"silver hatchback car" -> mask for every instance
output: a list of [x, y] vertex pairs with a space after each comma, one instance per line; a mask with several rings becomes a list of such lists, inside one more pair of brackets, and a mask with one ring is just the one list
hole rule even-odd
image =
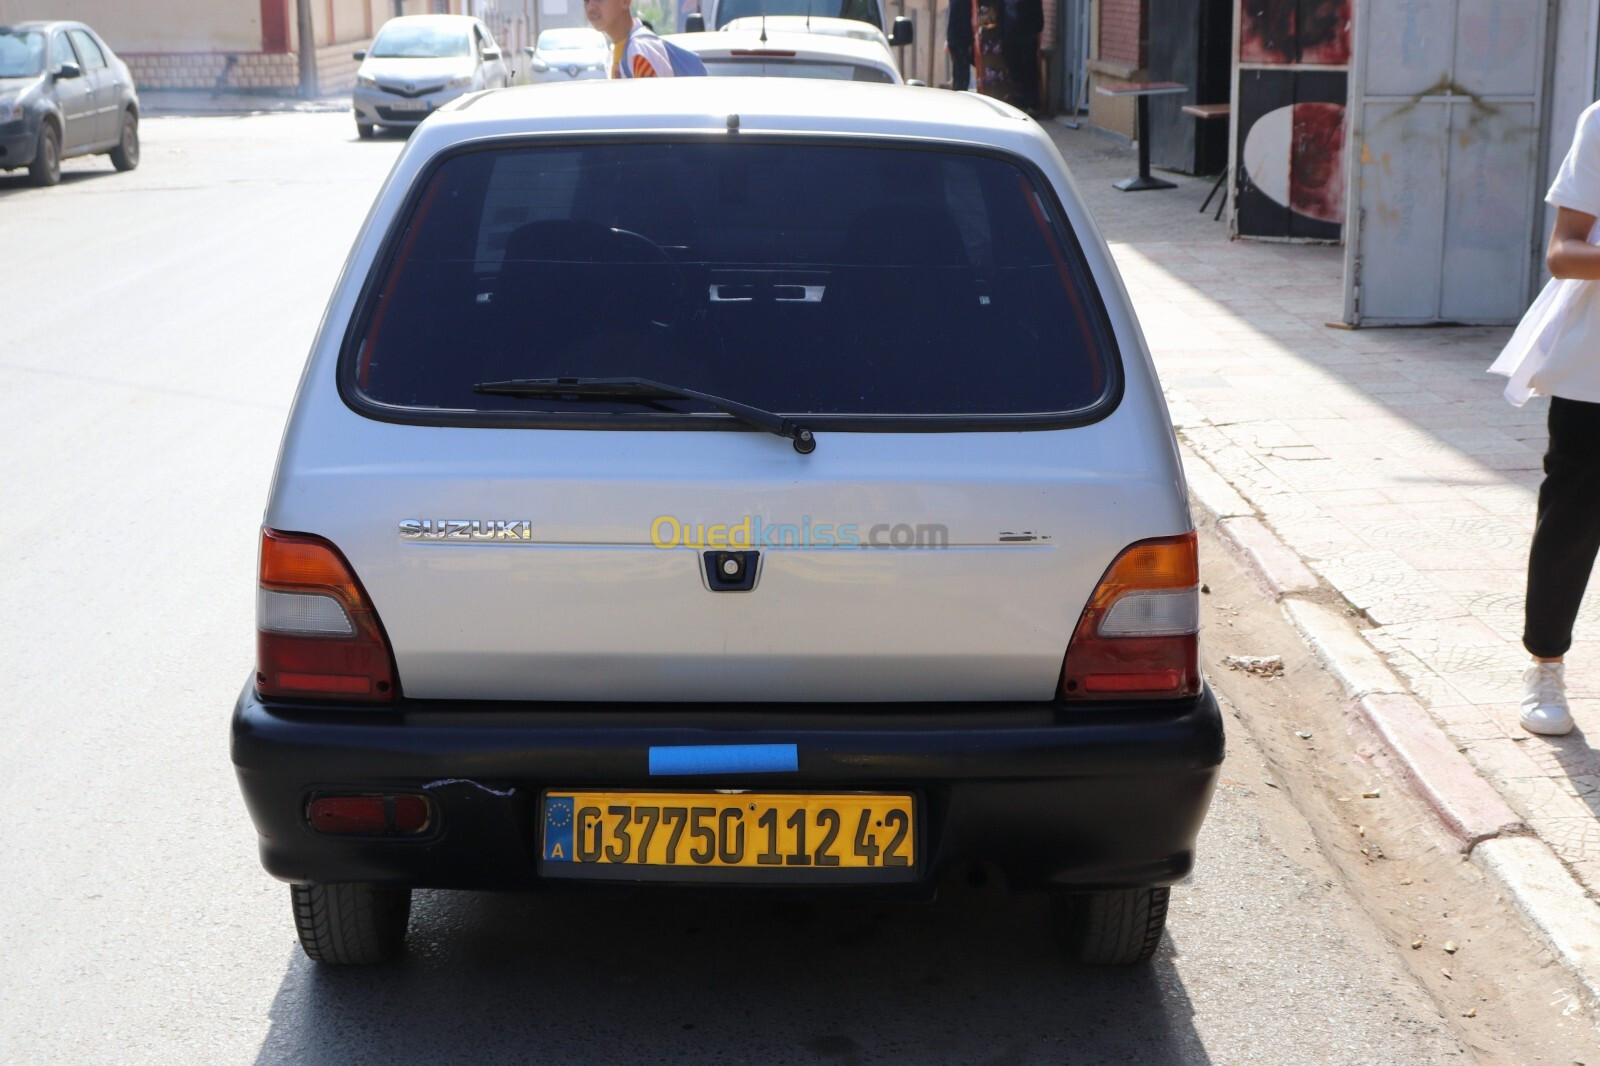
[[360, 63], [352, 96], [352, 106], [359, 137], [371, 138], [378, 127], [412, 129], [436, 109], [463, 95], [511, 84], [510, 66], [487, 26], [480, 19], [458, 15], [417, 15], [392, 18], [382, 26], [369, 49], [353, 53]]
[[581, 889], [611, 883], [930, 897], [944, 878], [984, 863], [1016, 888], [1048, 891], [1065, 956], [1084, 963], [1146, 960], [1161, 939], [1170, 884], [1188, 874], [1223, 752], [1222, 718], [1198, 667], [1197, 547], [1173, 433], [1155, 373], [1112, 261], [1048, 137], [1019, 111], [975, 95], [826, 81], [799, 95], [783, 80], [684, 78], [590, 89], [557, 85], [476, 96], [428, 119], [399, 156], [335, 288], [291, 412], [261, 533], [256, 668], [234, 709], [232, 755], [268, 872], [288, 882], [303, 949], [323, 963], [375, 962], [403, 949], [412, 889]]

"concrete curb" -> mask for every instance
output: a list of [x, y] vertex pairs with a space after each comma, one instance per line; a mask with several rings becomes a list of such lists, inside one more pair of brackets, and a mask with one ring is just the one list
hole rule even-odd
[[1527, 826], [1482, 777], [1375, 651], [1338, 612], [1309, 600], [1285, 600], [1279, 605], [1304, 640], [1355, 703], [1356, 712], [1384, 747], [1396, 757], [1401, 773], [1467, 853], [1481, 842], [1503, 835], [1528, 833]]
[[1576, 976], [1591, 1006], [1600, 1006], [1600, 909], [1590, 900], [1547, 845], [1533, 837], [1509, 837], [1485, 841], [1473, 850], [1472, 859], [1504, 892], [1524, 921], [1541, 935], [1562, 964]]
[[1356, 706], [1363, 719], [1398, 761], [1404, 776], [1450, 832], [1462, 842], [1464, 852], [1470, 852], [1481, 843], [1505, 836], [1528, 833], [1527, 827], [1431, 719], [1424, 706], [1407, 694], [1373, 694], [1359, 700]]
[[1477, 771], [1355, 627], [1337, 611], [1303, 596], [1321, 587], [1301, 559], [1255, 516], [1254, 509], [1212, 466], [1186, 446], [1179, 447], [1192, 497], [1216, 522], [1223, 539], [1262, 582], [1316, 657], [1340, 682], [1360, 718], [1394, 760], [1403, 779], [1490, 880], [1509, 898], [1520, 916], [1578, 981], [1590, 1006], [1600, 1008], [1600, 910], [1548, 845], [1534, 836], [1494, 788]]
[[1217, 526], [1224, 539], [1245, 559], [1277, 601], [1288, 595], [1313, 591], [1318, 588], [1317, 579], [1296, 554], [1288, 548], [1256, 517], [1251, 515], [1219, 519]]
[[1339, 611], [1313, 601], [1292, 599], [1283, 601], [1280, 607], [1323, 664], [1341, 683], [1350, 698], [1359, 699], [1375, 694], [1408, 694], [1408, 688], [1389, 668], [1379, 655]]

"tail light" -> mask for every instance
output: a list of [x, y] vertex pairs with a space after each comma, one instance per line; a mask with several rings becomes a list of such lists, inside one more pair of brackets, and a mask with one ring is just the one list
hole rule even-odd
[[320, 537], [262, 530], [257, 608], [258, 640], [257, 687], [262, 696], [387, 702], [395, 697], [393, 656], [374, 609], [348, 563], [333, 545]]
[[1192, 532], [1180, 536], [1139, 541], [1125, 549], [1111, 565], [1085, 607], [1065, 657], [1058, 695], [1067, 700], [1118, 698], [1171, 698], [1193, 696], [1200, 691], [1202, 680], [1198, 665], [1198, 567], [1196, 534]]

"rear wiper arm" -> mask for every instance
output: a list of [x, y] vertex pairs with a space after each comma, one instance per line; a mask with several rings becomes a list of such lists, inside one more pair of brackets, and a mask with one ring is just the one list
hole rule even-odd
[[691, 389], [637, 377], [600, 378], [594, 377], [560, 377], [556, 378], [518, 379], [479, 383], [473, 387], [476, 393], [514, 396], [572, 398], [582, 400], [649, 400], [671, 398], [688, 399], [702, 402], [756, 428], [790, 439], [797, 453], [808, 454], [815, 450], [816, 442], [811, 430], [781, 415], [735, 401]]

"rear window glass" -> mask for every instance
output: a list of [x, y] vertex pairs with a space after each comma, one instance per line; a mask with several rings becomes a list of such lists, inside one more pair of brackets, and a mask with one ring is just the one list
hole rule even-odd
[[736, 56], [728, 58], [703, 58], [709, 76], [751, 76], [805, 78], [893, 84], [892, 76], [882, 69], [854, 63]]
[[784, 413], [844, 419], [862, 416], [1039, 416], [1083, 411], [1107, 397], [1115, 369], [1113, 352], [1086, 268], [1049, 197], [1021, 167], [984, 154], [811, 143], [778, 144], [751, 139], [738, 143], [603, 143], [474, 151], [449, 157], [430, 176], [372, 285], [346, 355], [346, 380], [358, 401], [413, 410], [406, 418], [427, 420], [431, 412], [465, 412], [494, 420], [703, 413], [712, 409], [695, 400], [603, 401], [483, 394], [475, 385], [525, 378], [640, 377]]

